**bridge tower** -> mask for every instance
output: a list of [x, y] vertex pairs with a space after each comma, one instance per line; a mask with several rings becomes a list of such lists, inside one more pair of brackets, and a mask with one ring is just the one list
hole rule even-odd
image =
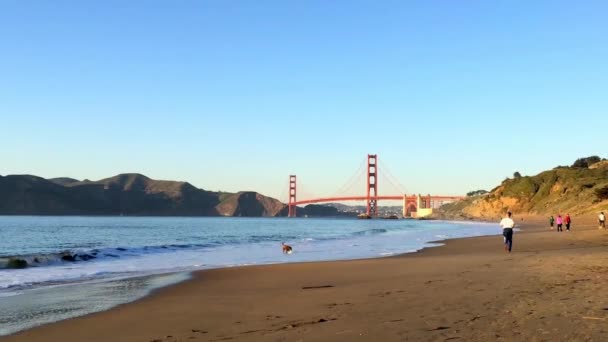
[[297, 206], [295, 205], [296, 201], [296, 175], [290, 175], [289, 178], [289, 191], [288, 212], [288, 217], [296, 217], [296, 210]]
[[368, 154], [367, 171], [367, 215], [373, 217], [377, 216], [377, 199], [378, 195], [377, 188], [377, 175], [378, 177], [377, 168], [377, 155], [372, 155]]

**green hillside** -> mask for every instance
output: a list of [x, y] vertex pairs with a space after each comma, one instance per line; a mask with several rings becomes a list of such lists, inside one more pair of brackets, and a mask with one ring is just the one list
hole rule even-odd
[[[462, 201], [446, 205], [441, 208], [440, 215], [444, 217], [455, 218], [495, 218], [502, 215], [508, 210], [519, 214], [546, 215], [559, 213], [584, 214], [601, 211], [608, 211], [608, 161], [594, 158], [581, 158], [571, 166], [567, 167], [560, 166], [548, 171], [541, 172], [537, 175], [523, 177], [516, 174], [514, 178], [508, 178], [489, 193], [470, 197]], [[588, 159], [594, 163], [580, 162]]]

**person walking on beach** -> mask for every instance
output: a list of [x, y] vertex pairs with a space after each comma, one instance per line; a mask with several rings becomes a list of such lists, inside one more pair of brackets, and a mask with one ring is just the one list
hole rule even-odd
[[598, 217], [599, 225], [599, 229], [605, 229], [605, 217], [604, 212], [600, 212], [599, 216]]
[[571, 219], [570, 215], [568, 214], [567, 213], [564, 219], [564, 222], [566, 226], [566, 230], [569, 232], [570, 231]]
[[554, 226], [554, 222], [555, 220], [552, 214], [549, 219], [550, 227], [551, 230], [553, 230]]
[[561, 232], [563, 231], [562, 227], [563, 223], [563, 218], [562, 220], [561, 214], [558, 214], [556, 221], [557, 228], [557, 232]]
[[513, 229], [515, 224], [514, 223], [513, 219], [511, 218], [512, 214], [509, 210], [507, 213], [507, 217], [503, 218], [500, 223], [500, 225], [503, 229], [504, 243], [504, 249], [510, 253], [512, 248]]

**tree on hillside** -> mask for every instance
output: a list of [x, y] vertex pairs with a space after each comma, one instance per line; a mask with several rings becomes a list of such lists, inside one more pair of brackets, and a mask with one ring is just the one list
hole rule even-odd
[[468, 197], [480, 195], [486, 194], [489, 192], [485, 190], [477, 190], [475, 191], [471, 191], [466, 194]]
[[516, 180], [517, 179], [522, 177], [520, 173], [517, 171], [515, 172], [514, 172], [513, 176]]
[[598, 156], [589, 156], [591, 157], [581, 158], [577, 159], [572, 166], [572, 167], [579, 168], [587, 168], [591, 165], [600, 161], [602, 159]]

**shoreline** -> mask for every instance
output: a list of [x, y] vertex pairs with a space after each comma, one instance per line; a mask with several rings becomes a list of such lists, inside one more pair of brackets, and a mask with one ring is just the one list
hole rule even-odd
[[[385, 316], [395, 312], [383, 298], [391, 296], [404, 296], [411, 291], [389, 290], [396, 287], [390, 276], [424, 280], [421, 284], [409, 284], [424, 298], [426, 292], [440, 301], [456, 300], [460, 305], [468, 306], [462, 297], [471, 284], [457, 276], [459, 272], [474, 273], [469, 266], [464, 268], [457, 260], [471, 266], [491, 269], [495, 263], [505, 263], [504, 258], [530, 258], [545, 253], [564, 251], [575, 256], [588, 250], [608, 257], [600, 248], [608, 245], [608, 237], [590, 223], [585, 226], [575, 225], [572, 233], [561, 233], [564, 238], [548, 238], [556, 233], [542, 226], [542, 220], [531, 222], [526, 220], [515, 238], [514, 253], [506, 255], [496, 251], [502, 244], [496, 241], [496, 235], [439, 240], [442, 246], [426, 247], [414, 253], [351, 260], [300, 262], [296, 263], [243, 266], [195, 271], [190, 280], [156, 290], [143, 298], [103, 311], [37, 327], [2, 337], [8, 341], [39, 341], [116, 340], [122, 341], [141, 340], [175, 341], [179, 339], [210, 340], [230, 337], [237, 340], [265, 340], [269, 337], [296, 337], [309, 336], [313, 340], [328, 338], [342, 340], [364, 336], [386, 336], [389, 340], [395, 338], [395, 331], [379, 329], [363, 322], [355, 323], [357, 315], [352, 312], [341, 315], [331, 315], [332, 311], [349, 311], [350, 306], [360, 306], [359, 311]], [[341, 304], [336, 298], [361, 293], [360, 284], [374, 283], [373, 289], [390, 288], [383, 293], [375, 291], [369, 302], [358, 303], [353, 297]], [[116, 330], [115, 314], [129, 322], [153, 322], [154, 329], [130, 329], [128, 335]], [[427, 331], [418, 329], [405, 335], [423, 340], [430, 336], [450, 335], [452, 328]], [[429, 287], [449, 281], [457, 284], [448, 295], [441, 292], [429, 291]], [[257, 306], [265, 308], [261, 311], [287, 311], [278, 318], [256, 317]], [[422, 324], [413, 312], [404, 312], [400, 322], [411, 322], [410, 327]], [[415, 304], [422, 299], [413, 297], [408, 299], [416, 310], [428, 311], [425, 305]], [[471, 330], [467, 336], [474, 340], [480, 338], [480, 330]], [[204, 303], [206, 309], [196, 310], [185, 303]], [[354, 326], [368, 332], [362, 335], [352, 334]], [[311, 304], [332, 301], [332, 303], [311, 308]], [[496, 276], [503, 280], [510, 279], [499, 272]], [[245, 319], [229, 320], [232, 316], [245, 316]], [[539, 336], [533, 331], [528, 331], [524, 336]], [[505, 298], [498, 296], [498, 302], [505, 306]], [[234, 335], [238, 329], [252, 332]], [[307, 320], [297, 319], [301, 315], [313, 317]], [[274, 321], [284, 321], [277, 330]], [[481, 274], [481, 279], [486, 282], [494, 282]], [[577, 265], [569, 263], [573, 275]], [[314, 297], [301, 302], [309, 293]], [[479, 260], [481, 256], [489, 257], [487, 261]], [[225, 303], [238, 303], [226, 308]], [[172, 315], [178, 315], [180, 320], [173, 320]], [[164, 306], [166, 312], [157, 312]], [[353, 270], [363, 271], [364, 275], [359, 274]], [[249, 302], [244, 309], [238, 307]], [[403, 268], [405, 262], [411, 269]], [[290, 276], [284, 280], [284, 272]], [[481, 287], [478, 291], [489, 292]], [[538, 243], [538, 248], [529, 248]], [[440, 281], [437, 277], [449, 278]], [[344, 289], [341, 294], [335, 289]], [[93, 328], [97, 333], [89, 334]], [[282, 307], [285, 301], [289, 307]]]
[[[430, 248], [442, 247], [450, 240], [466, 239], [490, 235], [485, 234], [471, 237], [459, 237], [435, 240], [424, 242], [425, 246], [421, 247], [416, 250], [394, 253], [386, 255], [374, 255], [370, 256], [340, 259], [334, 259], [303, 261], [271, 262], [271, 263], [250, 264], [230, 266], [221, 266], [199, 269], [164, 272], [156, 274], [150, 274], [114, 279], [103, 280], [103, 279], [78, 282], [68, 282], [47, 288], [42, 287], [34, 288], [27, 290], [36, 292], [49, 291], [58, 288], [68, 289], [81, 286], [94, 286], [97, 284], [106, 284], [116, 282], [126, 282], [154, 278], [160, 278], [168, 276], [178, 276], [182, 274], [187, 274], [185, 279], [165, 285], [153, 288], [144, 295], [138, 295], [135, 299], [117, 303], [99, 310], [43, 323], [43, 324], [36, 325], [4, 335], [0, 334], [0, 339], [31, 330], [65, 321], [102, 313], [126, 305], [134, 304], [147, 298], [163, 290], [191, 280], [199, 273], [221, 269], [234, 269], [263, 266], [282, 265], [316, 264], [316, 263], [361, 261], [388, 258], [393, 258], [407, 256], [418, 253]], [[434, 219], [431, 221], [458, 224], [487, 224], [492, 222]]]
[[[9, 317], [22, 316], [30, 316], [30, 319], [8, 325], [0, 329], [0, 339], [24, 331], [67, 320], [90, 315], [111, 310], [119, 306], [133, 303], [145, 298], [159, 290], [175, 285], [192, 278], [192, 272], [175, 271], [166, 273], [141, 275], [133, 277], [110, 279], [102, 279], [73, 283], [59, 284], [29, 289], [26, 293], [4, 296], [0, 308], [7, 311], [0, 310], [0, 323], [6, 323]], [[47, 315], [50, 312], [58, 312], [53, 316]]]

